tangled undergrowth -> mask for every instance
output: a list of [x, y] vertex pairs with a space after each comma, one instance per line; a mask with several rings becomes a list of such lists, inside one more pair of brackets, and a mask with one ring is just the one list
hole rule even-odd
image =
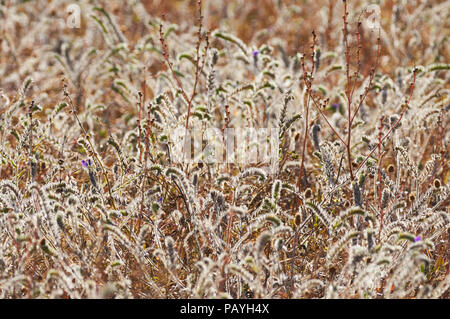
[[[1, 1], [0, 78], [0, 298], [449, 298], [449, 266], [450, 236], [448, 151], [450, 139], [448, 114], [449, 110], [449, 1], [400, 1], [396, 4], [382, 3], [379, 29], [370, 27], [366, 1], [252, 1], [167, 2], [163, 5], [169, 16], [165, 18], [144, 1]], [[196, 162], [175, 162], [171, 135], [176, 127], [199, 130], [204, 134], [208, 128], [277, 128], [279, 135], [274, 172], [261, 163], [214, 163], [202, 157]], [[68, 28], [65, 7], [75, 4], [82, 10], [79, 28]], [[225, 147], [223, 139], [209, 140], [203, 134], [198, 147]], [[195, 18], [187, 20], [187, 7]]]

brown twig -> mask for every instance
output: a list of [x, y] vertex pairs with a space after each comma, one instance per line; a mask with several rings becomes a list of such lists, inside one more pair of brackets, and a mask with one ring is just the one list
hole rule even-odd
[[361, 106], [368, 94], [371, 88], [376, 69], [378, 65], [381, 51], [380, 40], [380, 29], [377, 41], [377, 52], [375, 65], [371, 70], [369, 76], [369, 82], [360, 98], [358, 105], [353, 113], [352, 112], [353, 98], [361, 68], [361, 61], [360, 57], [361, 45], [360, 33], [361, 27], [361, 22], [359, 17], [358, 22], [356, 35], [357, 43], [357, 69], [354, 74], [353, 86], [350, 74], [350, 47], [348, 41], [348, 19], [347, 1], [343, 0], [344, 4], [344, 13], [343, 17], [344, 23], [343, 33], [344, 37], [346, 68], [346, 74], [347, 80], [345, 93], [347, 100], [347, 140], [345, 144], [347, 155], [347, 159], [351, 180], [354, 180], [355, 176], [352, 165], [351, 144], [352, 129], [353, 121]]
[[138, 92], [139, 97], [138, 108], [138, 116], [137, 123], [139, 134], [138, 140], [139, 158], [139, 163], [141, 163], [142, 153], [142, 149], [141, 142], [142, 138], [141, 125], [141, 116], [142, 102], [143, 96], [142, 92]]
[[377, 187], [378, 191], [378, 206], [380, 210], [380, 228], [378, 236], [378, 240], [380, 237], [383, 224], [384, 210], [382, 206], [381, 200], [382, 194], [382, 186], [381, 165], [381, 144], [382, 146], [381, 140], [383, 135], [382, 131], [383, 127], [383, 122], [384, 118], [383, 115], [380, 119], [380, 124], [378, 128], [379, 129], [378, 138], [378, 164], [377, 171], [378, 183]]
[[311, 72], [308, 79], [308, 73], [305, 66], [304, 55], [302, 55], [301, 60], [301, 65], [303, 72], [303, 77], [305, 84], [307, 88], [307, 97], [306, 102], [304, 106], [305, 110], [305, 125], [303, 141], [301, 162], [299, 175], [297, 185], [299, 191], [301, 187], [301, 181], [304, 169], [304, 164], [306, 145], [308, 135], [309, 127], [309, 108], [310, 102], [312, 95], [312, 84], [315, 65], [314, 60], [316, 42], [317, 38], [314, 30], [312, 32], [313, 39], [313, 43], [311, 46], [312, 53], [311, 54]]
[[[348, 23], [347, 19], [348, 15], [347, 6], [347, 1], [343, 0], [344, 4], [344, 13], [343, 17], [344, 23], [343, 33], [344, 37], [345, 52], [346, 68], [346, 76], [347, 80], [345, 94], [347, 98], [347, 108], [348, 120], [347, 137], [346, 146], [348, 165], [349, 170], [352, 181], [354, 178], [352, 167], [351, 146], [351, 117], [352, 95], [350, 71], [350, 48], [348, 42]], [[356, 84], [356, 78], [355, 80], [355, 86]]]
[[29, 108], [28, 113], [30, 120], [30, 125], [29, 144], [29, 157], [30, 173], [31, 179], [34, 180], [34, 165], [32, 157], [33, 155], [33, 109], [35, 105], [35, 101], [33, 100]]

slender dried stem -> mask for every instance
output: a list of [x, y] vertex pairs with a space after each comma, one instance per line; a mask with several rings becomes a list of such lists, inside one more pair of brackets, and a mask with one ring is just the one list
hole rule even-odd
[[137, 123], [139, 135], [138, 140], [139, 158], [139, 163], [141, 163], [142, 155], [142, 147], [141, 142], [142, 138], [141, 125], [141, 114], [142, 104], [143, 94], [140, 92], [138, 92], [139, 97], [138, 108], [138, 116]]
[[305, 111], [304, 110], [305, 116], [305, 126], [303, 140], [301, 162], [300, 169], [297, 186], [300, 191], [301, 185], [301, 181], [304, 169], [305, 152], [309, 128], [309, 110], [310, 102], [312, 94], [312, 84], [315, 65], [314, 60], [316, 41], [316, 35], [314, 29], [312, 32], [313, 39], [313, 43], [311, 46], [312, 53], [311, 54], [311, 72], [309, 76], [305, 66], [304, 55], [301, 58], [301, 64], [303, 72], [303, 77], [306, 87], [307, 91], [307, 95], [306, 102], [304, 105]]

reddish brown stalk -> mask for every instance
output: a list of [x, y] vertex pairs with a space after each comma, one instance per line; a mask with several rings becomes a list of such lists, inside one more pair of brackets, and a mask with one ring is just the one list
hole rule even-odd
[[151, 108], [152, 104], [151, 103], [148, 105], [147, 118], [147, 126], [145, 138], [145, 151], [144, 158], [145, 168], [146, 166], [147, 160], [149, 155], [150, 141], [150, 137], [152, 133], [153, 121], [151, 118]]
[[347, 19], [348, 15], [347, 6], [347, 1], [343, 0], [344, 4], [344, 13], [343, 17], [344, 23], [343, 33], [344, 37], [345, 52], [346, 66], [346, 75], [347, 79], [346, 88], [346, 94], [348, 101], [350, 98], [350, 87], [351, 83], [350, 76], [350, 69], [349, 71], [350, 63], [350, 48], [348, 42], [348, 23]]
[[29, 108], [28, 113], [30, 120], [30, 126], [29, 145], [29, 154], [30, 162], [32, 157], [33, 151], [33, 110], [35, 103], [33, 99]]
[[[301, 162], [299, 175], [297, 185], [299, 191], [301, 188], [301, 181], [303, 173], [304, 167], [305, 150], [306, 148], [307, 134], [309, 126], [308, 124], [309, 118], [309, 93], [308, 96], [307, 102], [305, 106], [305, 130], [303, 139], [302, 152]], [[309, 87], [308, 89], [308, 94], [309, 92]]]
[[347, 80], [345, 93], [347, 100], [347, 140], [344, 144], [346, 148], [347, 158], [351, 180], [354, 180], [355, 176], [352, 165], [351, 146], [351, 137], [353, 121], [361, 106], [368, 94], [371, 88], [376, 69], [378, 65], [380, 53], [380, 35], [378, 35], [377, 42], [377, 49], [376, 62], [374, 67], [372, 67], [369, 77], [369, 82], [362, 95], [360, 95], [360, 100], [356, 109], [352, 114], [353, 95], [355, 91], [361, 68], [361, 61], [360, 57], [361, 45], [360, 33], [361, 25], [360, 18], [358, 19], [358, 23], [356, 35], [357, 45], [357, 69], [354, 74], [353, 86], [352, 83], [350, 73], [350, 47], [348, 43], [348, 19], [347, 1], [343, 0], [344, 4], [344, 16], [343, 14], [344, 26], [343, 31], [345, 48], [346, 66], [346, 74]]
[[227, 102], [225, 105], [225, 116], [224, 123], [222, 129], [222, 134], [223, 140], [224, 146], [226, 142], [225, 138], [226, 130], [228, 127], [230, 115], [229, 109], [229, 105]]
[[382, 131], [383, 127], [383, 123], [384, 117], [382, 116], [380, 120], [378, 139], [378, 168], [377, 166], [378, 183], [377, 187], [378, 193], [378, 206], [380, 210], [380, 228], [378, 238], [380, 237], [381, 231], [383, 224], [383, 219], [384, 213], [381, 201], [382, 193], [382, 189], [381, 162], [381, 147], [382, 143], [381, 140], [383, 135]]
[[[347, 1], [343, 0], [344, 4], [344, 16], [343, 14], [344, 26], [343, 30], [344, 38], [345, 49], [346, 67], [346, 75], [347, 81], [346, 86], [346, 90], [345, 92], [347, 100], [347, 108], [348, 120], [347, 137], [346, 148], [347, 154], [348, 164], [351, 180], [354, 180], [354, 176], [352, 167], [351, 144], [351, 117], [352, 95], [350, 71], [350, 48], [348, 42], [348, 23], [347, 19], [348, 15], [347, 6]], [[355, 80], [355, 87], [356, 85], [356, 78]]]
[[[227, 252], [230, 257], [231, 254], [231, 244], [232, 228], [234, 216], [234, 212], [232, 208], [230, 208], [230, 210], [227, 228], [227, 233], [226, 246]], [[233, 193], [231, 192], [228, 199], [229, 199], [229, 203], [233, 201]], [[229, 274], [227, 273], [225, 276], [225, 284], [227, 283], [229, 278]], [[227, 255], [227, 258], [225, 259], [225, 263], [228, 264], [230, 260]]]
[[30, 173], [30, 177], [33, 182], [34, 179], [35, 169], [36, 165], [33, 161], [32, 156], [33, 158], [33, 109], [35, 105], [35, 103], [33, 99], [29, 108], [28, 112], [30, 120], [30, 125], [29, 144], [29, 157]]
[[307, 88], [307, 98], [305, 106], [304, 104], [305, 110], [305, 127], [303, 141], [301, 162], [299, 175], [297, 185], [299, 191], [301, 187], [301, 181], [304, 169], [304, 164], [306, 145], [308, 135], [309, 127], [309, 107], [310, 101], [312, 94], [312, 84], [315, 65], [314, 61], [316, 41], [316, 35], [314, 29], [312, 32], [313, 39], [313, 43], [311, 46], [312, 53], [311, 54], [311, 65], [312, 63], [311, 72], [308, 80], [308, 73], [305, 66], [304, 55], [301, 58], [301, 65], [303, 72], [303, 76], [305, 84]]
[[188, 129], [189, 125], [189, 121], [191, 109], [192, 102], [194, 98], [196, 91], [197, 86], [199, 77], [199, 73], [200, 67], [199, 68], [200, 59], [200, 55], [199, 53], [202, 40], [202, 22], [203, 18], [201, 9], [202, 5], [201, 0], [199, 0], [198, 3], [199, 15], [198, 20], [199, 24], [198, 35], [198, 40], [196, 48], [195, 75], [195, 80], [192, 92], [191, 97], [189, 100], [188, 107], [188, 111], [186, 121], [186, 129]]
[[138, 140], [139, 158], [139, 163], [141, 163], [142, 155], [142, 147], [141, 142], [142, 138], [141, 125], [141, 118], [142, 100], [143, 96], [142, 92], [138, 92], [139, 97], [138, 108], [138, 116], [137, 123], [139, 134]]
[[231, 210], [229, 216], [229, 220], [227, 230], [227, 248], [228, 252], [230, 252], [230, 248], [232, 232], [232, 228], [234, 213], [232, 209]]
[[359, 19], [358, 18], [357, 33], [356, 31], [357, 47], [357, 69], [355, 73], [354, 74], [354, 80], [352, 90], [350, 96], [351, 100], [353, 97], [353, 96], [357, 83], [358, 79], [361, 69], [361, 65], [360, 52], [362, 47], [361, 44], [360, 33], [361, 27], [361, 23]]
[[140, 211], [138, 215], [138, 219], [136, 227], [138, 234], [140, 230], [142, 222], [142, 218], [145, 207], [144, 202], [145, 196], [144, 188], [145, 190], [145, 185], [147, 178], [147, 160], [149, 155], [150, 141], [150, 137], [152, 133], [153, 120], [151, 120], [151, 104], [148, 105], [147, 118], [147, 125], [144, 144], [145, 143], [144, 166], [144, 175], [141, 187], [142, 192], [141, 201], [141, 206]]

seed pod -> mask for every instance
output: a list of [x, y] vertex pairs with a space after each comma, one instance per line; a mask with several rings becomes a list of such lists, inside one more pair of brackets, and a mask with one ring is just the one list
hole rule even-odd
[[298, 227], [301, 223], [301, 218], [300, 214], [297, 213], [295, 216], [294, 222], [295, 226], [296, 226]]
[[382, 104], [385, 104], [387, 100], [387, 86], [384, 86], [383, 90], [382, 88]]
[[[390, 125], [393, 126], [395, 125], [400, 118], [400, 116], [396, 114], [392, 114], [394, 115], [391, 115], [390, 120]], [[394, 130], [401, 126], [401, 122], [399, 122], [394, 128]]]
[[317, 70], [319, 69], [321, 60], [320, 61], [321, 53], [320, 49], [317, 49], [315, 53], [315, 57], [314, 61], [315, 65], [315, 69]]
[[435, 179], [434, 182], [434, 186], [437, 190], [438, 189], [441, 187], [441, 183], [439, 179]]
[[39, 244], [41, 249], [47, 254], [53, 256], [53, 252], [50, 247], [46, 244], [46, 240], [44, 239], [42, 239]]
[[314, 124], [312, 128], [312, 132], [313, 142], [316, 149], [317, 150], [320, 152], [320, 148], [319, 141], [318, 133], [320, 132], [320, 126], [318, 124]]
[[381, 206], [383, 209], [386, 208], [390, 197], [390, 192], [388, 188], [384, 188], [382, 192], [381, 202]]
[[358, 183], [354, 182], [353, 183], [353, 192], [355, 204], [360, 207], [364, 206], [363, 205], [362, 197], [361, 194], [360, 189]]
[[270, 232], [269, 231], [265, 231], [258, 237], [257, 241], [257, 245], [256, 249], [258, 254], [259, 254], [263, 251], [266, 244], [271, 238], [272, 236]]
[[272, 189], [272, 197], [275, 202], [279, 197], [280, 196], [281, 182], [280, 180], [276, 180], [273, 184]]
[[312, 188], [307, 188], [304, 193], [304, 197], [307, 199], [311, 198], [313, 193], [311, 189]]
[[95, 189], [98, 189], [96, 179], [93, 171], [91, 170], [89, 170], [89, 178], [91, 183]]
[[174, 242], [172, 238], [173, 237], [168, 236], [167, 238], [166, 236], [165, 242], [167, 250], [168, 255], [169, 257], [170, 265], [172, 266], [174, 265], [175, 257], [174, 246]]

